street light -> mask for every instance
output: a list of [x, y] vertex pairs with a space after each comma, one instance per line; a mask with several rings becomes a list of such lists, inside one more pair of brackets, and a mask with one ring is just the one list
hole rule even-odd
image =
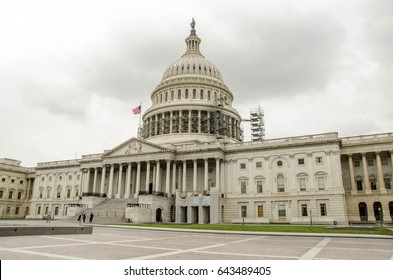
[[380, 219], [381, 227], [383, 227], [383, 215], [382, 208], [380, 207], [378, 208]]

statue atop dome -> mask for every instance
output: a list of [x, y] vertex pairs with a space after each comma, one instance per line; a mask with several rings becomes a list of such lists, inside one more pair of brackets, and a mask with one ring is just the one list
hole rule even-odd
[[192, 29], [191, 30], [191, 35], [196, 35], [196, 32], [195, 27], [196, 23], [193, 17], [192, 20], [191, 24], [190, 24]]

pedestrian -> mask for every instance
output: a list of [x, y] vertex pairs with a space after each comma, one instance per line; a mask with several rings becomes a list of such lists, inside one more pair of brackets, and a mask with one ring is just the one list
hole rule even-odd
[[95, 215], [91, 212], [89, 220], [89, 223], [92, 223], [94, 216]]
[[51, 219], [51, 212], [48, 213], [46, 219], [47, 217], [47, 223], [50, 223]]
[[81, 225], [83, 220], [83, 216], [84, 215], [80, 214], [77, 220], [78, 222], [79, 220], [79, 225]]
[[86, 219], [86, 214], [84, 212], [82, 218], [83, 219], [83, 223], [85, 223]]

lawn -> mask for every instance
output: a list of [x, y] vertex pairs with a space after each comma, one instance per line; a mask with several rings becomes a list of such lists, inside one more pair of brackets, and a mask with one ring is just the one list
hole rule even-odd
[[145, 227], [166, 228], [181, 228], [186, 229], [209, 230], [241, 231], [266, 232], [276, 232], [299, 233], [321, 233], [344, 234], [365, 234], [388, 235], [393, 235], [393, 231], [386, 228], [376, 227], [372, 227], [365, 229], [364, 228], [360, 229], [355, 227], [348, 228], [350, 227], [342, 228], [338, 227], [312, 226], [288, 225], [259, 225], [247, 224], [243, 225], [237, 224], [121, 224], [124, 226], [141, 226]]

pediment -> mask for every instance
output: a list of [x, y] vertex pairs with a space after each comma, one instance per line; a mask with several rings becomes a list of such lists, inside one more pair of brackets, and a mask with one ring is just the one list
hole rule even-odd
[[114, 157], [132, 155], [136, 154], [149, 153], [161, 152], [165, 151], [169, 151], [169, 149], [163, 147], [143, 140], [135, 138], [131, 138], [112, 149], [104, 153], [105, 158], [106, 157]]

